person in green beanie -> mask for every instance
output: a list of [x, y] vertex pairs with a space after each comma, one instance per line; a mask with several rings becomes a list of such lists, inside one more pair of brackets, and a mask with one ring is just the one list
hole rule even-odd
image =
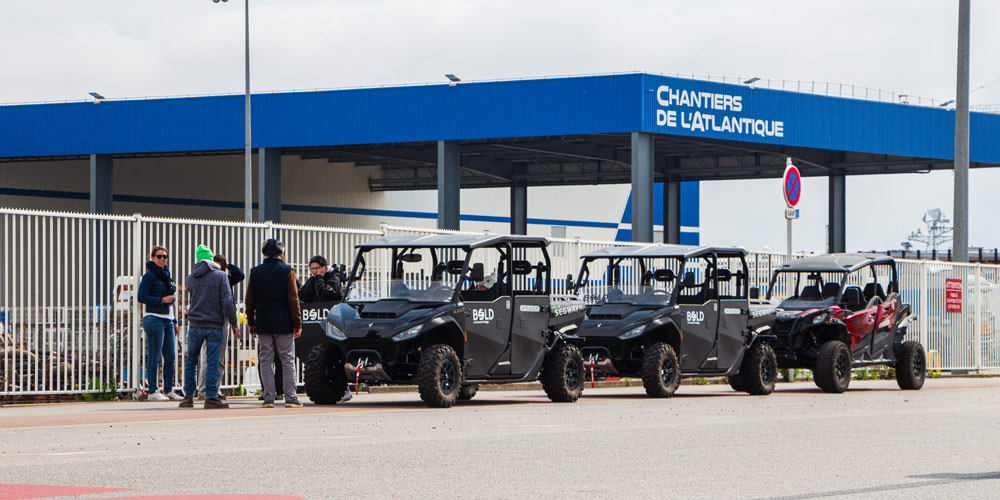
[[183, 408], [192, 408], [195, 394], [199, 357], [202, 345], [207, 343], [206, 352], [206, 370], [205, 409], [228, 408], [228, 404], [218, 399], [219, 374], [218, 365], [225, 336], [223, 331], [227, 318], [232, 328], [232, 334], [238, 338], [241, 334], [237, 326], [236, 308], [228, 277], [213, 260], [214, 254], [211, 249], [204, 245], [199, 245], [196, 252], [197, 262], [187, 280], [187, 288], [190, 295], [188, 314], [189, 324], [184, 386], [185, 399], [178, 405]]

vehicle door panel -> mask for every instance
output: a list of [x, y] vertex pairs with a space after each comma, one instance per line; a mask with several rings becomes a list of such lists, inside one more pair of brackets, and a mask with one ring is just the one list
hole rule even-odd
[[742, 352], [749, 319], [749, 302], [745, 299], [723, 299], [719, 301], [720, 311], [718, 333], [718, 348], [717, 352], [718, 366], [722, 369], [727, 369], [737, 361]]
[[512, 312], [510, 365], [510, 374], [514, 377], [522, 376], [537, 365], [545, 353], [544, 348], [548, 329], [550, 300], [547, 295], [518, 295], [513, 299], [514, 305]]
[[854, 313], [848, 316], [845, 321], [852, 344], [852, 350], [855, 354], [870, 353], [871, 347], [871, 336], [878, 311], [878, 307], [872, 307]]
[[888, 348], [892, 345], [896, 324], [897, 314], [899, 306], [899, 294], [891, 294], [883, 304], [879, 305], [874, 326], [874, 333], [872, 341], [872, 352], [873, 356], [879, 356]]
[[[467, 337], [465, 347], [465, 377], [470, 378], [482, 377], [495, 372], [501, 357], [507, 349], [510, 341], [509, 319], [510, 315], [510, 297], [501, 297], [491, 302], [478, 302], [468, 301], [464, 302], [462, 317], [464, 329]], [[502, 365], [501, 372], [508, 370], [509, 365]]]
[[702, 305], [683, 305], [680, 312], [679, 325], [682, 331], [681, 352], [681, 366], [683, 372], [693, 372], [701, 370], [702, 364], [712, 351], [716, 341], [718, 324], [718, 301], [710, 300]]

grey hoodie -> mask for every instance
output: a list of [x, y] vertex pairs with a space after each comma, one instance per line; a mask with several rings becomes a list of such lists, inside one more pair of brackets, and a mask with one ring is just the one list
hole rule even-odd
[[191, 273], [187, 278], [186, 286], [190, 296], [188, 315], [191, 327], [220, 328], [224, 327], [224, 320], [228, 318], [230, 325], [238, 325], [237, 321], [235, 304], [228, 278], [216, 263], [206, 260], [202, 260], [197, 263]]

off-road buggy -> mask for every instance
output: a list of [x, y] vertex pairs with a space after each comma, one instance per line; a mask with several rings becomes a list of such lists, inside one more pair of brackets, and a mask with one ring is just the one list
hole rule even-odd
[[778, 306], [777, 318], [772, 329], [776, 339], [774, 346], [780, 368], [806, 368], [812, 370], [816, 385], [824, 391], [835, 393], [845, 392], [850, 382], [853, 368], [880, 365], [887, 365], [895, 368], [899, 388], [916, 390], [922, 387], [926, 373], [925, 351], [919, 342], [905, 340], [908, 321], [912, 319], [909, 305], [901, 302], [895, 261], [888, 256], [856, 254], [832, 254], [792, 261], [774, 272], [769, 286], [768, 299], [780, 293], [787, 296]]
[[330, 341], [317, 346], [310, 355], [305, 368], [305, 389], [311, 400], [321, 405], [338, 402], [349, 379], [372, 383], [417, 384], [421, 399], [431, 407], [449, 407], [460, 399], [472, 399], [480, 383], [512, 383], [539, 379], [551, 401], [574, 402], [581, 394], [584, 377], [583, 361], [578, 349], [564, 341], [564, 336], [576, 328], [583, 316], [584, 304], [573, 296], [552, 294], [547, 239], [538, 237], [452, 234], [387, 236], [360, 245], [347, 285], [346, 302], [332, 307], [323, 325]]
[[766, 329], [774, 317], [774, 307], [750, 303], [747, 266], [744, 249], [668, 245], [601, 249], [583, 256], [583, 264], [574, 288], [590, 305], [580, 327], [570, 341], [579, 346], [592, 377], [641, 377], [647, 394], [653, 397], [672, 397], [683, 377], [706, 376], [728, 376], [734, 389], [757, 395], [766, 395], [773, 391], [778, 368]]

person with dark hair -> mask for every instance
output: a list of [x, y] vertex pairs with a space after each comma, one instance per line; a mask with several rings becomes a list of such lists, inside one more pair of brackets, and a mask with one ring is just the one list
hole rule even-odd
[[[239, 267], [229, 263], [223, 254], [215, 254], [213, 260], [228, 277], [228, 282], [231, 289], [245, 278], [245, 275]], [[197, 392], [199, 400], [205, 398], [205, 390], [207, 350], [207, 342], [201, 351], [200, 358], [200, 363], [198, 373]], [[219, 360], [219, 375], [220, 385], [224, 377], [226, 369], [225, 351], [228, 340], [228, 333], [232, 327], [238, 327], [238, 325], [230, 325], [227, 320], [222, 329], [223, 333], [222, 349]], [[219, 393], [217, 399], [226, 400], [225, 396]]]
[[[151, 260], [146, 263], [146, 271], [140, 281], [137, 293], [139, 302], [145, 305], [142, 321], [142, 326], [146, 336], [147, 357], [146, 372], [148, 391], [147, 401], [165, 401], [178, 400], [182, 398], [173, 392], [173, 385], [175, 373], [176, 337], [180, 333], [174, 310], [176, 286], [167, 266], [168, 252], [164, 246], [154, 245], [150, 253]], [[158, 387], [158, 376], [161, 357], [163, 361], [163, 388], [161, 393]]]
[[330, 269], [326, 259], [321, 255], [316, 255], [310, 259], [309, 265], [311, 277], [306, 282], [299, 290], [299, 297], [302, 302], [319, 302], [340, 301], [342, 298], [342, 285], [338, 271]]
[[284, 258], [284, 244], [272, 238], [263, 242], [262, 253], [265, 258], [261, 264], [251, 269], [245, 298], [246, 316], [250, 333], [258, 338], [261, 369], [261, 381], [264, 399], [263, 407], [273, 408], [276, 391], [272, 363], [277, 355], [282, 367], [285, 408], [297, 408], [302, 406], [296, 395], [295, 349], [294, 340], [301, 335], [301, 313], [295, 274]]
[[214, 254], [206, 245], [199, 245], [196, 251], [196, 263], [186, 282], [189, 294], [187, 358], [185, 364], [184, 400], [180, 404], [180, 408], [191, 408], [196, 390], [197, 372], [200, 352], [203, 344], [207, 343], [206, 354], [205, 398], [204, 408], [208, 409], [229, 408], [228, 404], [218, 399], [219, 377], [218, 367], [222, 345], [225, 335], [222, 330], [228, 321], [233, 335], [238, 338], [240, 334], [237, 324], [235, 304], [228, 277], [214, 261]]

